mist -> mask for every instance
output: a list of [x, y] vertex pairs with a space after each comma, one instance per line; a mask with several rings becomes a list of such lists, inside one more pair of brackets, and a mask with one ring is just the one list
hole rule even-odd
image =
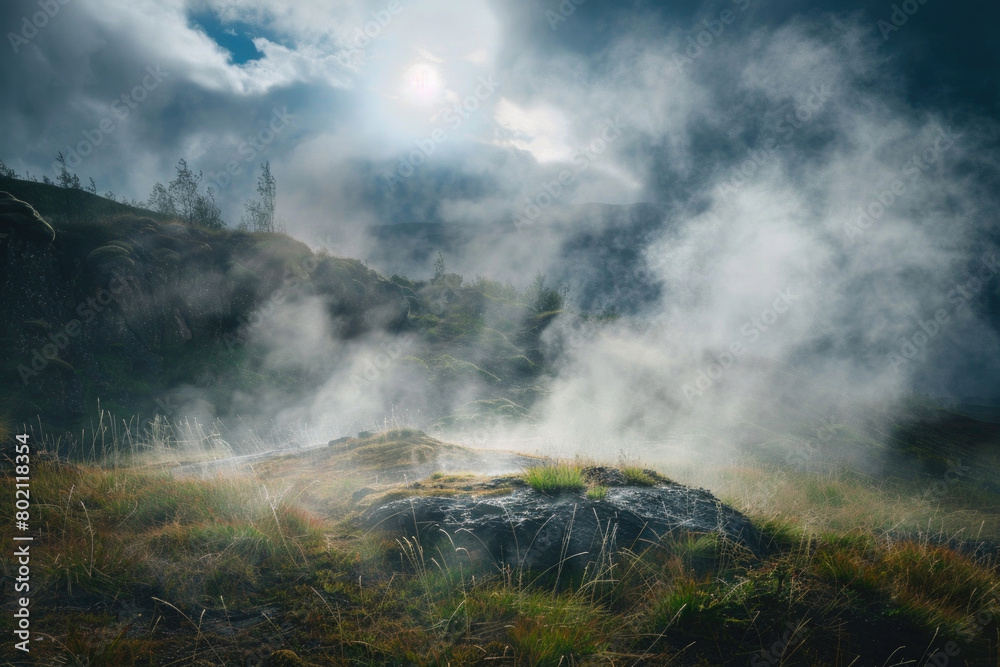
[[[515, 447], [601, 458], [627, 451], [640, 456], [683, 456], [725, 461], [765, 442], [788, 459], [807, 435], [835, 417], [836, 423], [892, 424], [915, 396], [943, 404], [996, 395], [997, 335], [984, 304], [996, 290], [995, 202], [995, 122], [984, 115], [908, 105], [898, 63], [878, 48], [878, 33], [856, 16], [832, 14], [773, 27], [746, 20], [693, 59], [683, 60], [689, 35], [675, 30], [667, 40], [636, 25], [591, 58], [600, 62], [584, 86], [569, 82], [545, 93], [552, 104], [583, 110], [593, 98], [614, 117], [621, 136], [601, 143], [599, 115], [516, 111], [506, 97], [495, 127], [517, 128], [520, 136], [441, 158], [482, 186], [458, 193], [435, 181], [441, 169], [418, 170], [405, 199], [412, 207], [414, 187], [438, 192], [434, 205], [415, 219], [473, 226], [402, 254], [408, 236], [394, 246], [368, 232], [372, 225], [339, 224], [311, 243], [368, 258], [377, 270], [425, 279], [435, 252], [442, 249], [450, 271], [470, 279], [480, 274], [524, 288], [537, 272], [570, 288], [569, 305], [543, 333], [543, 352], [553, 369], [526, 422], [481, 418], [463, 431], [441, 419], [496, 394], [488, 382], [469, 380], [434, 387], [413, 366], [419, 341], [380, 333], [344, 341], [320, 303], [297, 301], [253, 331], [254, 342], [267, 346], [270, 367], [310, 376], [318, 389], [308, 399], [288, 402], [276, 391], [238, 398], [239, 413], [318, 425], [329, 438], [395, 419], [478, 446]], [[350, 221], [380, 221], [401, 193], [375, 190], [387, 200], [369, 205], [341, 191]], [[627, 233], [632, 252], [609, 272], [593, 261], [605, 240]], [[657, 209], [636, 229], [629, 204], [655, 201]], [[613, 310], [622, 317], [600, 324], [581, 322], [580, 313]], [[477, 165], [498, 155], [498, 145], [510, 150], [489, 176]], [[541, 108], [538, 91], [521, 100], [518, 109]], [[618, 209], [581, 206], [593, 202], [625, 206], [625, 223]], [[476, 364], [488, 353], [472, 350], [466, 361]], [[502, 79], [518, 81], [516, 63]]]
[[[930, 64], [918, 46], [940, 9], [928, 5], [896, 32], [879, 26], [880, 14], [830, 4], [814, 11], [773, 10], [751, 0], [631, 10], [587, 3], [568, 13], [478, 2], [460, 10], [464, 31], [443, 30], [436, 18], [444, 5], [357, 3], [331, 10], [307, 5], [282, 13], [250, 1], [207, 6], [195, 21], [181, 2], [161, 9], [172, 46], [152, 47], [135, 13], [70, 7], [19, 54], [26, 67], [4, 75], [36, 96], [24, 78], [82, 52], [97, 77], [54, 92], [73, 113], [50, 124], [47, 143], [22, 152], [13, 167], [45, 170], [53, 153], [106, 112], [101, 101], [130, 78], [117, 62], [161, 62], [170, 76], [80, 168], [112, 187], [138, 192], [140, 182], [168, 181], [173, 160], [185, 156], [215, 183], [225, 215], [232, 221], [252, 188], [251, 161], [270, 160], [279, 184], [279, 214], [289, 234], [332, 256], [359, 258], [384, 275], [428, 280], [437, 254], [466, 287], [482, 276], [524, 291], [538, 274], [566, 295], [560, 313], [547, 320], [536, 352], [547, 368], [523, 393], [522, 418], [481, 413], [482, 402], [510, 399], [485, 368], [498, 343], [490, 325], [452, 357], [410, 331], [392, 330], [376, 311], [365, 332], [349, 331], [325, 297], [307, 290], [291, 295], [243, 330], [240, 343], [262, 350], [264, 370], [300, 378], [307, 390], [268, 386], [233, 393], [222, 409], [189, 384], [171, 389], [172, 416], [307, 425], [316, 442], [387, 423], [405, 423], [481, 446], [520, 446], [599, 458], [626, 449], [639, 455], [670, 451], [726, 459], [762, 442], [795, 438], [825, 420], [891, 424], [915, 397], [945, 406], [997, 399], [996, 240], [997, 123], [989, 102], [963, 80], [952, 87], [934, 84], [974, 61], [988, 71], [989, 59], [960, 45]], [[279, 108], [289, 124], [247, 162], [240, 142], [272, 119]], [[222, 46], [213, 24], [258, 25], [242, 56]], [[119, 58], [107, 59], [93, 42], [103, 29], [130, 36], [115, 43]], [[479, 314], [484, 322], [502, 321], [508, 311], [488, 301]], [[378, 20], [377, 35], [358, 41], [356, 27]], [[7, 103], [7, 113], [21, 125], [40, 123]], [[40, 50], [60, 38], [65, 46], [41, 62]], [[220, 175], [235, 160], [243, 169], [220, 186]]]

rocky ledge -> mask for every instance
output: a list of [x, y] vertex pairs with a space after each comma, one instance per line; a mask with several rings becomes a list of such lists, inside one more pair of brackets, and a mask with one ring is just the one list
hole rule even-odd
[[[760, 533], [742, 513], [722, 503], [706, 490], [687, 487], [656, 476], [653, 486], [632, 485], [614, 468], [592, 468], [585, 471], [587, 479], [598, 479], [607, 490], [602, 498], [589, 497], [585, 490], [548, 495], [531, 488], [513, 488], [505, 495], [471, 493], [459, 496], [414, 495], [370, 508], [363, 516], [367, 528], [430, 541], [447, 533], [456, 546], [467, 548], [473, 556], [492, 558], [499, 566], [512, 566], [540, 572], [559, 567], [576, 571], [597, 566], [624, 549], [637, 553], [692, 534], [715, 534], [745, 548], [748, 554], [760, 555], [763, 547]], [[509, 483], [511, 478], [501, 478], [481, 485], [484, 492]]]

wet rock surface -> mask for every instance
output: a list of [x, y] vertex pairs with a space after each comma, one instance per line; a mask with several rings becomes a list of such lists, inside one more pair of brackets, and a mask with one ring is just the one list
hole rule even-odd
[[707, 491], [672, 483], [666, 483], [653, 487], [613, 485], [602, 500], [588, 499], [584, 492], [549, 496], [532, 489], [518, 489], [505, 496], [415, 497], [393, 501], [369, 510], [363, 517], [368, 528], [409, 537], [419, 534], [421, 539], [433, 539], [445, 531], [456, 544], [481, 553], [485, 549], [498, 564], [519, 566], [538, 571], [550, 569], [562, 563], [564, 568], [579, 570], [623, 548], [638, 552], [690, 533], [714, 533], [742, 545], [756, 555], [762, 551], [760, 533], [743, 514], [721, 502]]

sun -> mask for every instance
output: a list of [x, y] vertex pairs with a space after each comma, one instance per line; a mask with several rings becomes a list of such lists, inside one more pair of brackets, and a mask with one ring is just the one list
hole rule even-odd
[[405, 86], [407, 98], [412, 102], [420, 104], [426, 104], [436, 101], [443, 89], [443, 82], [440, 74], [436, 68], [426, 63], [418, 63], [407, 69], [405, 73]]

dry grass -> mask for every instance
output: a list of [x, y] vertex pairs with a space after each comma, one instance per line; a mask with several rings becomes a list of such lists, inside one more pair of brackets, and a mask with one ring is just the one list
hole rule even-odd
[[[181, 480], [149, 468], [72, 464], [39, 455], [32, 476], [33, 520], [43, 546], [33, 558], [35, 629], [54, 641], [37, 644], [39, 664], [141, 665], [254, 663], [275, 652], [290, 665], [425, 665], [729, 664], [837, 665], [918, 663], [949, 641], [956, 641], [969, 664], [996, 664], [999, 579], [994, 561], [960, 553], [926, 536], [893, 540], [893, 531], [937, 520], [943, 529], [985, 517], [961, 503], [982, 500], [955, 487], [955, 496], [915, 501], [920, 489], [850, 474], [792, 474], [750, 463], [718, 470], [712, 485], [750, 514], [770, 538], [772, 550], [759, 559], [712, 535], [679, 535], [645, 552], [606, 553], [598, 570], [562, 579], [556, 587], [542, 577], [476, 559], [443, 536], [433, 542], [361, 532], [351, 518], [371, 496], [352, 501], [349, 494], [358, 488], [351, 452], [364, 447], [378, 461], [404, 462], [426, 445], [422, 433], [364, 438], [352, 448], [329, 448], [261, 466], [247, 475]], [[386, 483], [376, 494], [468, 492], [483, 480], [472, 473], [438, 473], [423, 479], [417, 489]], [[565, 478], [575, 486], [580, 466], [563, 463]], [[694, 483], [692, 471], [676, 469], [670, 475]], [[13, 571], [9, 554], [2, 555], [4, 572]], [[0, 631], [10, 631], [10, 618], [3, 617]], [[9, 508], [0, 517], [10, 527]]]

